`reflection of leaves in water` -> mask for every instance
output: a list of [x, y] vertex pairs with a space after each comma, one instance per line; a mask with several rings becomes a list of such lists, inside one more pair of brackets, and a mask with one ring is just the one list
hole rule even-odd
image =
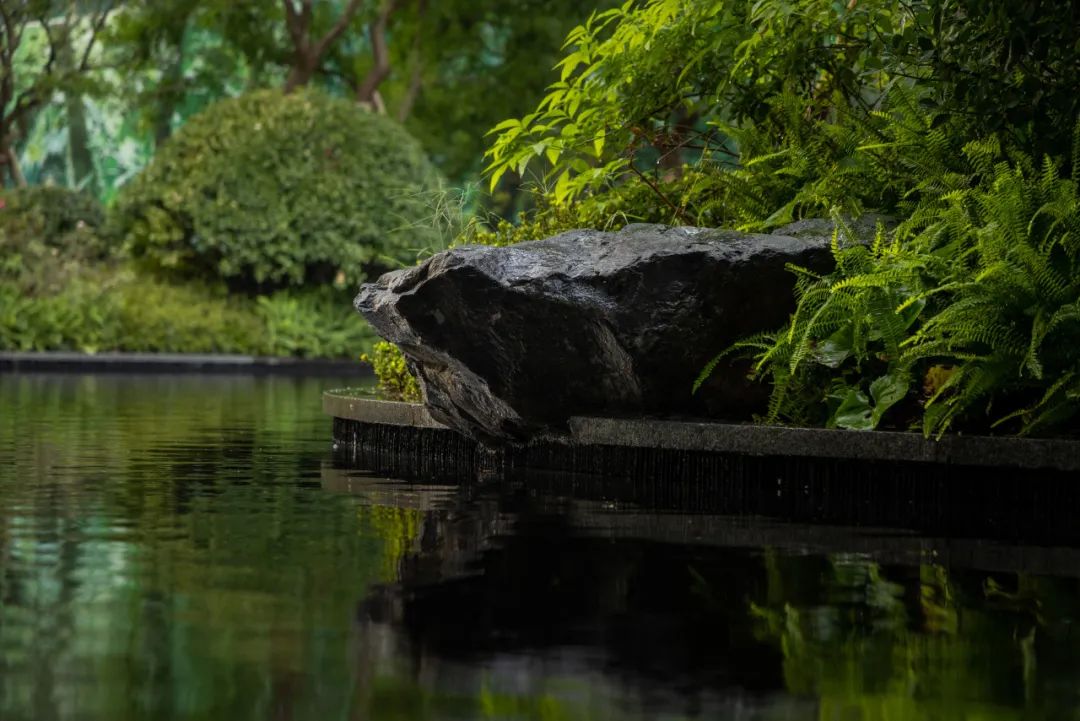
[[923, 618], [924, 629], [929, 632], [954, 634], [958, 631], [959, 615], [950, 587], [947, 570], [940, 566], [929, 564], [923, 564], [919, 566], [920, 578], [920, 593], [919, 597]]
[[[365, 704], [363, 718], [373, 721], [425, 721], [450, 718], [467, 719], [515, 719], [533, 721], [590, 721], [597, 718], [619, 718], [600, 709], [609, 708], [608, 689], [588, 678], [558, 677], [547, 679], [537, 687], [526, 691], [501, 688], [493, 673], [486, 673], [478, 681], [474, 692], [435, 692], [414, 681], [395, 676], [383, 676], [376, 679]], [[687, 717], [668, 713], [662, 717], [668, 721], [680, 721]]]
[[[1078, 613], [1077, 580], [1017, 576], [1016, 590], [1008, 590], [1000, 581], [972, 571], [959, 576], [936, 564], [887, 569], [858, 556], [834, 556], [812, 588], [792, 589], [787, 569], [806, 560], [774, 554], [765, 557], [769, 583], [788, 578], [787, 588], [767, 588], [763, 598], [748, 605], [758, 639], [777, 645], [783, 656], [785, 684], [790, 692], [820, 698], [819, 718], [890, 719], [1053, 719], [1074, 717], [1070, 695], [1053, 690], [1071, 687], [1078, 669], [1072, 632], [1066, 630]], [[1056, 605], [1058, 613], [1053, 620], [1041, 611], [1048, 605]], [[1049, 657], [1050, 663], [1039, 663], [1040, 657]]]
[[424, 721], [448, 718], [473, 719], [524, 719], [539, 721], [587, 721], [594, 718], [592, 703], [598, 691], [585, 681], [571, 678], [549, 680], [541, 687], [524, 694], [498, 689], [490, 677], [480, 677], [475, 690], [465, 689], [455, 691], [432, 691], [416, 681], [399, 676], [380, 676], [374, 680], [369, 694], [364, 700], [364, 718], [373, 721]]
[[364, 527], [372, 530], [372, 535], [382, 541], [382, 567], [379, 575], [382, 582], [387, 583], [397, 580], [401, 562], [408, 553], [417, 551], [417, 544], [420, 534], [423, 513], [417, 510], [387, 506], [357, 506], [356, 513]]
[[32, 691], [51, 701], [35, 717], [63, 716], [49, 707], [77, 696], [80, 715], [118, 720], [161, 718], [268, 718], [287, 707], [295, 718], [347, 718], [351, 700], [355, 608], [371, 584], [389, 580], [419, 527], [415, 512], [403, 511], [358, 513], [354, 499], [309, 488], [328, 447], [329, 424], [319, 410], [320, 390], [335, 381], [237, 377], [14, 377], [0, 378], [0, 436], [18, 450], [11, 463], [0, 464], [0, 629], [0, 659], [7, 693], [0, 695], [0, 718], [22, 718]]

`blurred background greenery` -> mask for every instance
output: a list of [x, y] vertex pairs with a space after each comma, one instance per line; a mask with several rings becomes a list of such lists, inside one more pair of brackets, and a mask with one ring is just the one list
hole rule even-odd
[[476, 193], [488, 128], [539, 103], [567, 32], [602, 3], [559, 0], [20, 0], [4, 1], [0, 26], [0, 349], [31, 350], [226, 352], [317, 357], [357, 357], [372, 346], [373, 335], [349, 304], [361, 279], [420, 258], [450, 242], [474, 210], [509, 217], [531, 202], [511, 175], [492, 193]]

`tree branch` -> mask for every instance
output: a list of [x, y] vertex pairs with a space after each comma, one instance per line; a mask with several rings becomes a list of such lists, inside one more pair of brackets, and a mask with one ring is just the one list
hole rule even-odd
[[292, 0], [283, 0], [286, 18], [286, 27], [294, 46], [294, 49], [298, 49], [305, 45], [306, 35], [307, 29], [303, 26]]
[[9, 9], [5, 7], [3, 3], [0, 3], [0, 19], [2, 19], [7, 40], [4, 44], [4, 53], [2, 53], [5, 60], [5, 64], [10, 64], [21, 41], [21, 32], [16, 32], [14, 19]]
[[42, 27], [45, 34], [49, 52], [47, 60], [43, 67], [42, 75], [50, 75], [57, 56], [58, 44], [51, 32], [50, 26], [47, 15], [43, 12], [41, 16], [37, 18]]
[[78, 67], [79, 72], [87, 70], [90, 55], [94, 45], [103, 28], [108, 17], [114, 8], [115, 0], [109, 0], [102, 11], [93, 22], [90, 36], [88, 40]]
[[666, 194], [649, 178], [634, 166], [632, 158], [628, 165], [632, 172], [648, 186], [673, 212], [677, 218], [687, 225], [695, 225], [686, 215], [683, 209], [676, 206]]
[[389, 76], [391, 68], [386, 38], [386, 32], [390, 16], [397, 10], [399, 0], [389, 0], [370, 30], [374, 65], [361, 83], [357, 92], [357, 98], [358, 102], [372, 103], [374, 94], [383, 81]]
[[[326, 51], [346, 30], [359, 9], [361, 4], [362, 0], [350, 0], [349, 4], [345, 9], [334, 25], [315, 46], [315, 57], [320, 58]], [[307, 0], [308, 3], [306, 7], [310, 10], [310, 0]], [[390, 5], [397, 4], [395, 0]]]

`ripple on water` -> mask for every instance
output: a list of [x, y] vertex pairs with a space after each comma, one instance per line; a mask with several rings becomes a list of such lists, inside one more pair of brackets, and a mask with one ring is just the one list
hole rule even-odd
[[977, 537], [930, 537], [901, 529], [846, 528], [637, 505], [606, 487], [593, 495], [587, 482], [406, 483], [343, 466], [330, 443], [330, 423], [320, 413], [320, 390], [351, 383], [338, 379], [184, 376], [0, 375], [0, 720], [70, 719], [684, 719], [1065, 718], [1079, 701], [1080, 550]]

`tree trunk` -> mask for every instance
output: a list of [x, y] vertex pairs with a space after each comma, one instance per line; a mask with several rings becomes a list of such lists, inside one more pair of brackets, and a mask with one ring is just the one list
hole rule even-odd
[[[81, 94], [71, 88], [64, 90], [64, 98], [69, 140], [67, 158], [68, 186], [77, 187], [84, 183], [91, 192], [96, 192], [93, 161], [89, 146], [89, 139], [84, 102]], [[61, 73], [75, 75], [74, 51], [71, 44], [72, 27], [66, 26], [62, 28], [63, 35], [59, 42], [59, 64]]]
[[[15, 187], [27, 187], [27, 181], [22, 173], [17, 154], [13, 145], [5, 144], [0, 150], [0, 164], [7, 166], [7, 174]], [[0, 186], [3, 185], [3, 176], [0, 174]]]
[[357, 102], [367, 104], [373, 107], [377, 107], [376, 94], [380, 85], [390, 75], [391, 67], [386, 36], [389, 19], [397, 7], [397, 0], [389, 0], [370, 30], [370, 37], [374, 64], [370, 71], [360, 83], [357, 92]]
[[343, 34], [359, 9], [362, 0], [351, 0], [333, 25], [324, 36], [314, 41], [310, 36], [314, 13], [312, 5], [313, 0], [303, 0], [298, 8], [293, 4], [293, 0], [284, 0], [284, 6], [287, 30], [293, 44], [294, 60], [284, 87], [286, 93], [309, 83], [319, 69], [322, 59], [328, 50]]
[[89, 145], [89, 137], [84, 102], [81, 96], [70, 91], [65, 93], [67, 118], [69, 133], [69, 163], [72, 175], [72, 185], [76, 187], [84, 187], [92, 193], [97, 193], [97, 186], [95, 170], [92, 154]]
[[315, 69], [308, 58], [303, 60], [297, 59], [291, 68], [284, 87], [284, 91], [287, 95], [297, 88], [305, 86], [310, 82], [315, 73]]
[[287, 31], [293, 45], [293, 62], [284, 86], [285, 93], [290, 93], [298, 87], [305, 85], [310, 81], [312, 75], [310, 41], [309, 34], [312, 16], [312, 8], [310, 0], [301, 3], [299, 9], [294, 5], [292, 0], [283, 0], [284, 5]]

